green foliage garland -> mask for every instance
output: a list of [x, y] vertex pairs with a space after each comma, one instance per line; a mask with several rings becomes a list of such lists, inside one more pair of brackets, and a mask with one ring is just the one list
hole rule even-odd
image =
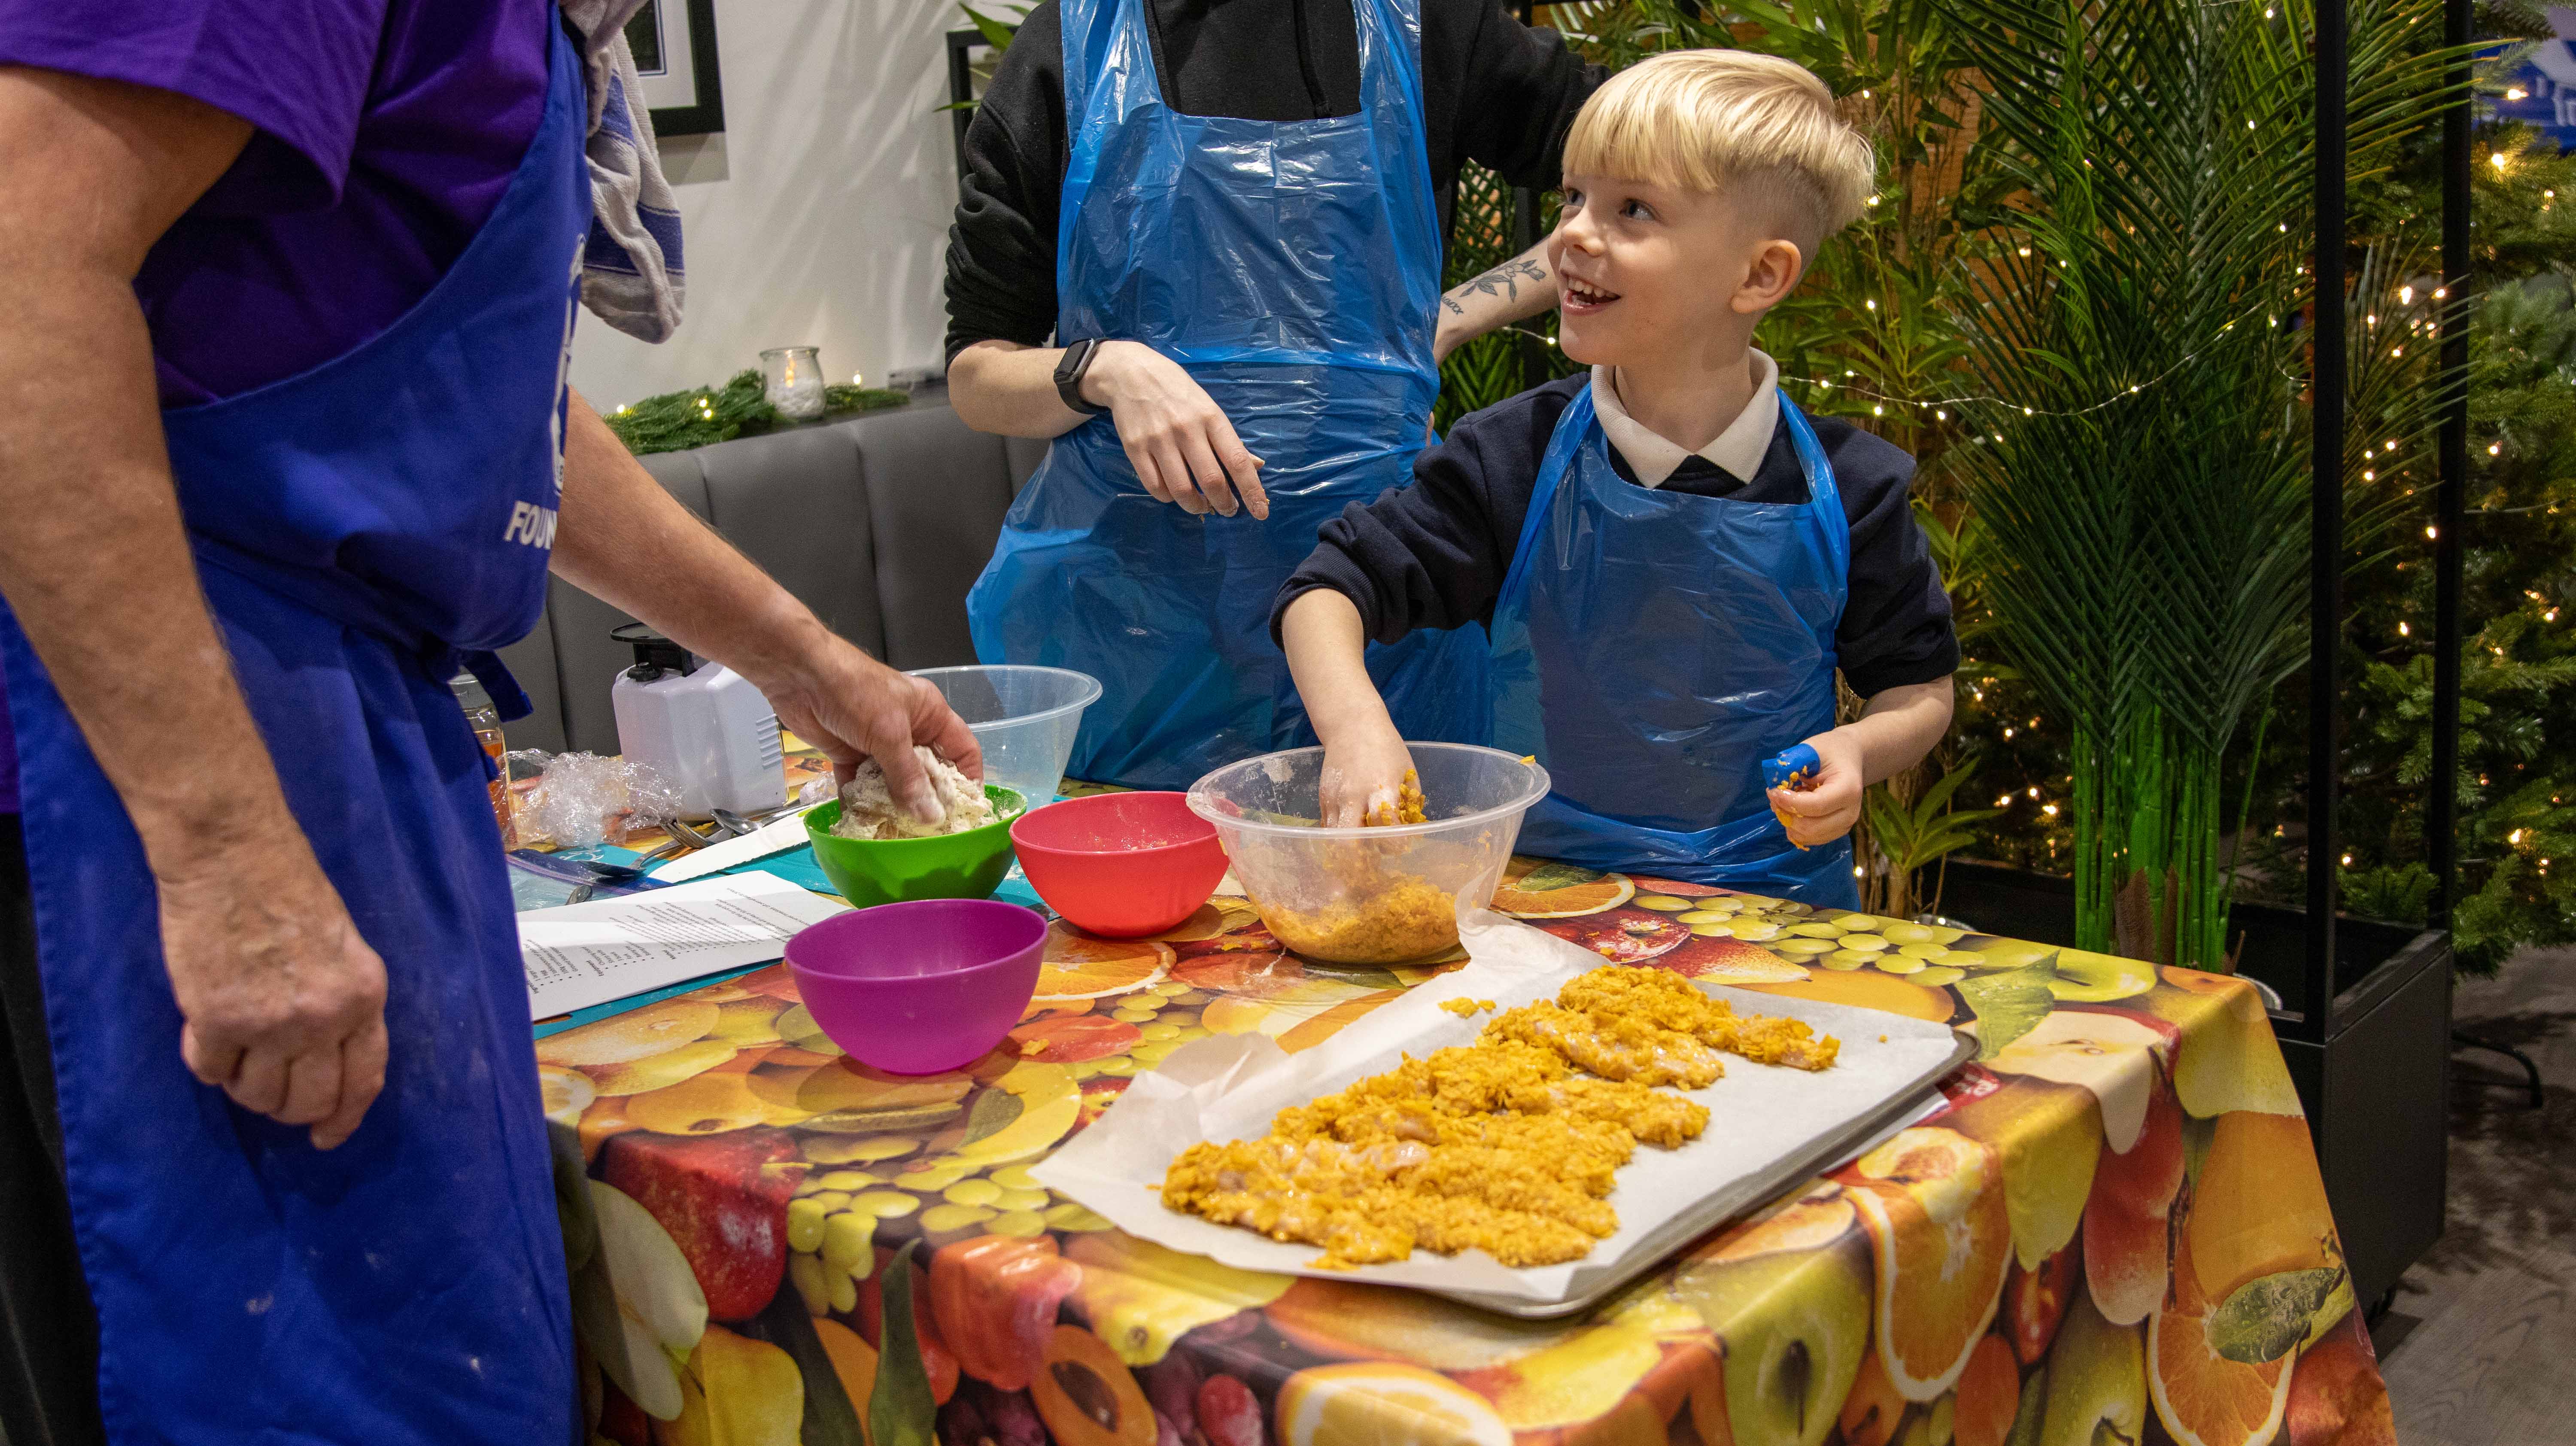
[[[612, 411], [604, 419], [631, 451], [638, 455], [689, 449], [766, 432], [791, 423], [766, 401], [761, 372], [746, 368], [718, 387], [660, 394]], [[837, 384], [826, 386], [826, 412], [816, 420], [827, 421], [908, 403], [907, 393]]]

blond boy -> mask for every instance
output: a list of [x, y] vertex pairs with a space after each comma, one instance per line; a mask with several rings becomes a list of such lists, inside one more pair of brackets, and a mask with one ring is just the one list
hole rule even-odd
[[[1906, 500], [1913, 459], [1842, 420], [1808, 419], [1780, 392], [1777, 366], [1751, 343], [1759, 320], [1791, 293], [1824, 239], [1856, 217], [1871, 189], [1871, 152], [1815, 76], [1786, 61], [1728, 50], [1662, 54], [1612, 78], [1580, 112], [1567, 143], [1563, 210], [1549, 247], [1562, 284], [1561, 346], [1591, 369], [1467, 417], [1417, 462], [1414, 484], [1344, 513], [1277, 597], [1272, 624], [1327, 754], [1327, 819], [1351, 822], [1396, 788], [1411, 760], [1361, 662], [1364, 641], [1481, 622], [1496, 652], [1489, 727], [1478, 741], [1541, 756], [1556, 789], [1523, 825], [1523, 852], [1831, 903], [1856, 901], [1848, 841], [1864, 786], [1917, 762], [1949, 725], [1957, 650], [1947, 598]], [[1802, 791], [1764, 788], [1763, 761], [1803, 741], [1822, 763]], [[1836, 668], [1868, 704], [1853, 723], [1835, 726]]]

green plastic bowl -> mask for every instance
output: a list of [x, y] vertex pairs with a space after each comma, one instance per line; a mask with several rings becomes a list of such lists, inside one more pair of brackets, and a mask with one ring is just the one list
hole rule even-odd
[[994, 823], [957, 834], [914, 839], [870, 840], [844, 838], [830, 833], [843, 808], [838, 799], [814, 808], [805, 815], [807, 833], [821, 870], [848, 903], [860, 908], [930, 899], [979, 899], [989, 897], [1007, 873], [1014, 856], [1009, 826], [1026, 810], [1020, 793], [988, 783], [984, 793], [998, 815]]

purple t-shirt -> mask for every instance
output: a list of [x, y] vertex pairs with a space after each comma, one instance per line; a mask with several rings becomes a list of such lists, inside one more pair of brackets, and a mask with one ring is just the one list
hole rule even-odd
[[[514, 174], [544, 114], [552, 0], [69, 0], [0, 0], [0, 64], [39, 67], [180, 92], [251, 122], [256, 131], [236, 163], [151, 249], [134, 283], [151, 335], [161, 404], [167, 409], [218, 400], [309, 370], [378, 334], [422, 299], [483, 224]], [[0, 813], [18, 809], [16, 753], [5, 710], [0, 708]]]

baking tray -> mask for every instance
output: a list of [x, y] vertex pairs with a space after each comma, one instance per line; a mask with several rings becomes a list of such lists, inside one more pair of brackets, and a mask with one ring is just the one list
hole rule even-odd
[[1797, 1071], [1729, 1072], [1714, 1095], [1690, 1090], [1715, 1112], [1703, 1145], [1719, 1145], [1718, 1160], [1693, 1168], [1698, 1152], [1649, 1152], [1621, 1174], [1623, 1228], [1592, 1261], [1513, 1269], [1477, 1252], [1324, 1271], [1312, 1249], [1167, 1210], [1158, 1189], [1179, 1141], [1255, 1137], [1278, 1109], [1388, 1068], [1396, 1058], [1468, 1041], [1481, 1027], [1444, 1008], [1460, 999], [1489, 999], [1506, 1006], [1553, 994], [1565, 978], [1598, 966], [1596, 955], [1524, 925], [1506, 922], [1479, 930], [1473, 965], [1422, 984], [1307, 1051], [1290, 1056], [1259, 1034], [1213, 1036], [1178, 1051], [1136, 1080], [1107, 1114], [1032, 1169], [1038, 1182], [1097, 1211], [1134, 1236], [1239, 1269], [1305, 1275], [1418, 1290], [1517, 1318], [1543, 1320], [1579, 1313], [1668, 1261], [1678, 1250], [1937, 1109], [1936, 1081], [1974, 1053], [1975, 1042], [1944, 1023], [1889, 1015], [1846, 1004], [1728, 988], [1718, 979], [1693, 983], [1741, 1011], [1798, 1017], [1840, 1037], [1865, 1086], [1836, 1104], [1820, 1096], [1813, 1120], [1799, 1119]]
[[1588, 1311], [1645, 1275], [1670, 1264], [1673, 1253], [1695, 1240], [1763, 1207], [1787, 1190], [1856, 1155], [1920, 1117], [1939, 1080], [1976, 1055], [1978, 1040], [1954, 1030], [1954, 1045], [1946, 1061], [1928, 1069], [1879, 1108], [1826, 1132], [1763, 1170], [1738, 1179], [1647, 1235], [1619, 1264], [1564, 1299], [1548, 1301], [1478, 1292], [1412, 1287], [1483, 1310], [1526, 1320], [1554, 1320]]

